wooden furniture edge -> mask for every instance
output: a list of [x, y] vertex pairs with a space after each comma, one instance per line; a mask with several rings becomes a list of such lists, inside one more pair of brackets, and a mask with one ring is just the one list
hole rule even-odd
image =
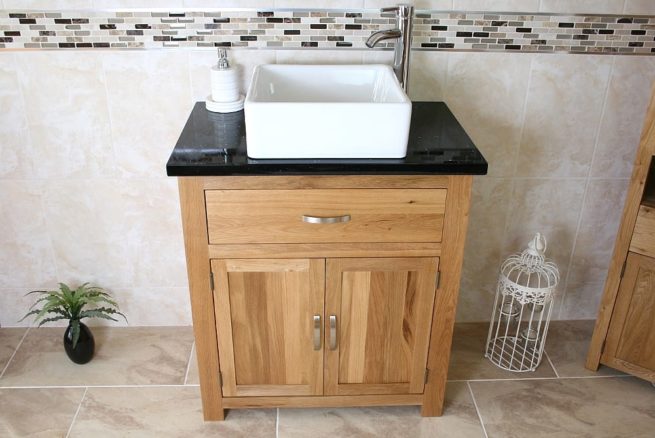
[[[206, 232], [206, 222], [203, 179], [195, 177], [180, 177], [178, 180], [187, 267], [192, 313], [196, 352], [199, 371], [200, 386], [204, 419], [208, 421], [224, 420], [224, 414], [221, 389], [219, 379], [219, 361], [213, 295], [211, 291], [210, 280], [211, 273]], [[199, 230], [205, 230], [204, 234]]]
[[440, 260], [440, 285], [436, 292], [428, 357], [427, 363], [428, 377], [424, 390], [421, 414], [425, 416], [438, 416], [442, 415], [454, 322], [459, 290], [464, 248], [469, 215], [472, 180], [471, 174], [464, 176], [449, 176], [443, 234], [442, 251], [442, 256]]
[[594, 371], [598, 369], [603, 347], [608, 331], [621, 278], [621, 272], [628, 253], [636, 220], [648, 173], [651, 159], [655, 150], [655, 83], [651, 91], [651, 99], [648, 107], [627, 195], [610, 265], [607, 276], [595, 326], [586, 359], [585, 368]]
[[434, 175], [327, 175], [292, 176], [285, 175], [275, 176], [219, 176], [203, 177], [205, 189], [227, 190], [308, 189], [335, 188], [333, 189], [354, 188], [360, 189], [375, 188], [393, 189], [404, 188], [446, 188], [448, 183], [448, 176]]
[[345, 407], [368, 406], [387, 406], [420, 405], [422, 401], [422, 394], [402, 394], [400, 395], [368, 395], [346, 396], [279, 396], [247, 397], [231, 397], [223, 399], [223, 406], [226, 408], [238, 409], [245, 408], [267, 408], [320, 407]]

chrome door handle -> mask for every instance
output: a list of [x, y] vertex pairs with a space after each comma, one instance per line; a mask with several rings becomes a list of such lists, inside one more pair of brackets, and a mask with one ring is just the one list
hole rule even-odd
[[330, 315], [329, 317], [330, 335], [329, 342], [329, 346], [330, 350], [336, 350], [337, 346], [337, 317], [334, 315]]
[[302, 215], [302, 221], [306, 223], [317, 224], [326, 224], [343, 223], [348, 222], [352, 219], [350, 215], [335, 216], [329, 217], [321, 217], [306, 215]]
[[321, 316], [319, 315], [314, 315], [313, 318], [313, 338], [314, 348], [313, 348], [315, 351], [320, 350], [321, 346]]

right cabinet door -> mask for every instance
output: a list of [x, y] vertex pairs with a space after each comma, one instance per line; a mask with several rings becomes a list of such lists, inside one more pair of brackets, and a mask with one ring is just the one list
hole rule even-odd
[[324, 382], [326, 395], [389, 394], [423, 393], [439, 258], [354, 258], [349, 259], [328, 259], [326, 263], [326, 293], [325, 336], [326, 358]]
[[621, 282], [603, 354], [603, 362], [611, 366], [628, 372], [637, 374], [645, 378], [655, 381], [655, 259], [634, 253], [628, 253], [625, 272]]

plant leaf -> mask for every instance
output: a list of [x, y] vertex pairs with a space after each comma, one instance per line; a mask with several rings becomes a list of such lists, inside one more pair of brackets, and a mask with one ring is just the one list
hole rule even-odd
[[38, 325], [38, 327], [40, 327], [45, 324], [49, 322], [51, 322], [64, 319], [68, 319], [67, 317], [63, 316], [58, 316], [56, 317], [46, 318], [40, 321]]

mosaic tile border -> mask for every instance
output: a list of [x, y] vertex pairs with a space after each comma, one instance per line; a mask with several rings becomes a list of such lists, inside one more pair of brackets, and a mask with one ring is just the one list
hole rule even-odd
[[[200, 10], [135, 10], [90, 10], [70, 11], [0, 10], [0, 49], [138, 49], [177, 48], [197, 49], [221, 47], [284, 49], [367, 49], [364, 44], [368, 36], [375, 31], [392, 27], [395, 23], [394, 15], [373, 10], [226, 9]], [[591, 15], [533, 13], [469, 12], [417, 10], [414, 25], [412, 48], [422, 50], [539, 52], [655, 55], [655, 16]], [[379, 48], [391, 48], [394, 43], [382, 43]]]

